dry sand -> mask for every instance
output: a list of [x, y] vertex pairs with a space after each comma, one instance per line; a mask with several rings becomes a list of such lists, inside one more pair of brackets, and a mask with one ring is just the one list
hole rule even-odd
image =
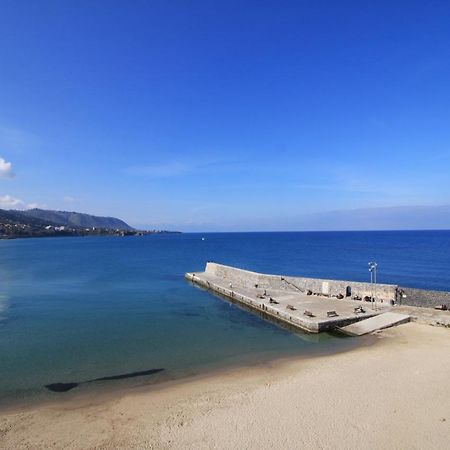
[[0, 415], [0, 448], [102, 448], [275, 449], [329, 448], [334, 449], [450, 449], [450, 330], [412, 323], [383, 331], [374, 345], [339, 354], [302, 360], [276, 362], [270, 366], [240, 369], [187, 381], [163, 388], [121, 394], [112, 399], [83, 400], [43, 405]]

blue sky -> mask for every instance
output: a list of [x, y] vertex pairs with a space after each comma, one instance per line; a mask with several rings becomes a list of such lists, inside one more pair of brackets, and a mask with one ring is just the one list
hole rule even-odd
[[[445, 1], [294, 1], [290, 2], [260, 1], [2, 1], [0, 27], [0, 208], [43, 207], [118, 216], [134, 225], [192, 230], [260, 230], [333, 229], [333, 211], [346, 211], [343, 228], [355, 229], [351, 211], [376, 208], [370, 223], [358, 227], [404, 228], [395, 209], [420, 207], [410, 218], [410, 227], [424, 227], [423, 212], [450, 203], [450, 4]], [[430, 213], [425, 228], [450, 226], [450, 210], [443, 208], [438, 220]]]

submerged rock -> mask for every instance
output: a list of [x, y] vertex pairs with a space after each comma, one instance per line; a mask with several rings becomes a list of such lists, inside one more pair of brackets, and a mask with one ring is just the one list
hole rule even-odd
[[53, 392], [66, 392], [71, 390], [83, 383], [91, 383], [101, 381], [108, 381], [139, 377], [153, 374], [158, 373], [164, 370], [163, 368], [159, 368], [155, 369], [151, 369], [142, 371], [133, 372], [122, 374], [102, 377], [82, 382], [55, 383], [44, 385], [47, 389]]
[[45, 387], [49, 390], [53, 392], [66, 392], [78, 386], [80, 384], [78, 383], [70, 382], [72, 383], [56, 383], [45, 385]]

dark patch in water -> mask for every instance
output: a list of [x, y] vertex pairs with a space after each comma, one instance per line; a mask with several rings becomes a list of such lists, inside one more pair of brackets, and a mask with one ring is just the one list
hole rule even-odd
[[150, 375], [161, 372], [166, 369], [160, 368], [156, 369], [153, 369], [122, 374], [102, 377], [82, 382], [56, 383], [45, 385], [47, 389], [53, 392], [66, 392], [71, 390], [83, 383], [90, 383], [100, 381], [105, 381], [118, 380], [143, 376]]
[[192, 312], [185, 312], [179, 311], [179, 312], [172, 313], [179, 316], [190, 317], [201, 317], [202, 315], [203, 314]]
[[44, 386], [49, 390], [53, 392], [66, 392], [78, 386], [80, 384], [78, 383], [52, 383], [54, 384], [49, 384]]
[[153, 369], [142, 371], [133, 372], [124, 374], [103, 377], [92, 380], [86, 381], [88, 382], [103, 381], [116, 380], [130, 378], [138, 377], [142, 376], [151, 375], [162, 371], [165, 370], [161, 368], [159, 369]]
[[179, 281], [180, 277], [184, 276], [183, 275], [183, 274], [166, 274], [158, 277], [159, 280], [166, 281]]

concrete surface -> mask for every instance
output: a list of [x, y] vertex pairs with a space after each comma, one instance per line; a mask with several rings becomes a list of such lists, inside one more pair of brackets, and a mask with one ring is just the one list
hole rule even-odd
[[[374, 310], [370, 302], [352, 300], [348, 298], [338, 299], [334, 297], [319, 295], [308, 295], [293, 287], [281, 289], [272, 289], [268, 283], [263, 289], [256, 283], [252, 285], [248, 283], [244, 286], [237, 284], [241, 278], [232, 277], [228, 278], [214, 276], [211, 272], [206, 271], [199, 273], [187, 273], [185, 277], [196, 284], [225, 296], [232, 301], [240, 303], [290, 325], [312, 333], [316, 333], [345, 326], [360, 320], [374, 316], [392, 308], [388, 303], [378, 304], [378, 309]], [[329, 317], [328, 312], [336, 311], [336, 316]], [[363, 307], [363, 312], [355, 312], [355, 308]], [[312, 317], [305, 315], [305, 311], [312, 313]], [[288, 308], [289, 304], [293, 309]]]
[[431, 308], [418, 307], [399, 305], [401, 306], [396, 306], [393, 310], [396, 312], [409, 315], [412, 321], [419, 323], [426, 324], [434, 326], [440, 326], [450, 328], [450, 311], [446, 311], [438, 310]]
[[344, 327], [340, 327], [338, 330], [346, 334], [354, 336], [359, 336], [367, 334], [386, 328], [405, 323], [410, 321], [410, 316], [408, 315], [391, 312], [385, 312], [374, 317], [368, 318]]

